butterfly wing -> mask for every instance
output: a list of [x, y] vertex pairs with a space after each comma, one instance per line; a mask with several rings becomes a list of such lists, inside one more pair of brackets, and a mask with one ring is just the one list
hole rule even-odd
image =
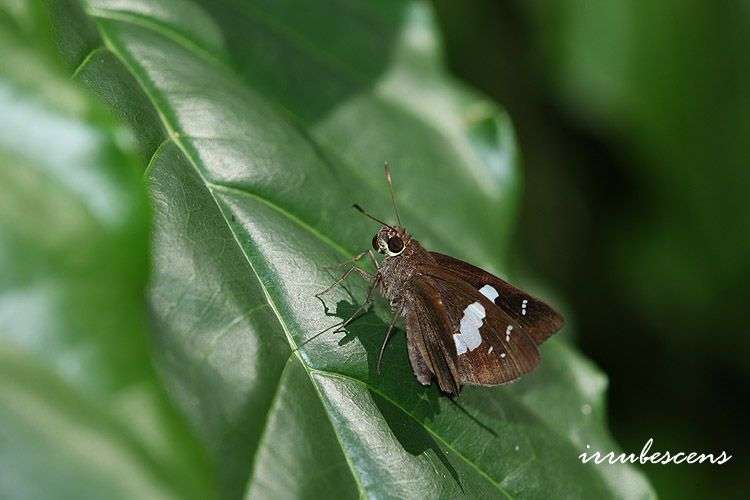
[[483, 290], [489, 298], [494, 296], [493, 303], [511, 317], [536, 344], [540, 344], [561, 328], [564, 323], [562, 316], [542, 301], [528, 294], [486, 271], [455, 258], [435, 252], [430, 252], [431, 256], [437, 261], [439, 267], [452, 274], [458, 279], [469, 284], [477, 291]]
[[449, 320], [453, 326], [449, 333], [453, 340], [458, 360], [459, 378], [462, 383], [481, 385], [496, 385], [510, 382], [531, 371], [538, 365], [540, 358], [537, 346], [525, 331], [522, 325], [500, 308], [495, 305], [492, 300], [468, 283], [457, 279], [450, 273], [437, 266], [426, 266], [423, 271], [425, 278], [433, 282], [443, 300]]
[[520, 325], [469, 284], [455, 279], [452, 275], [434, 266], [426, 266], [424, 271], [410, 281], [406, 322], [412, 366], [419, 381], [427, 384], [433, 374], [443, 392], [457, 394], [462, 384], [495, 385], [509, 382], [534, 369], [540, 360], [536, 344], [520, 330]]
[[451, 327], [448, 315], [437, 289], [431, 281], [417, 278], [410, 281], [406, 298], [408, 303], [406, 318], [407, 342], [411, 364], [417, 379], [423, 384], [429, 384], [433, 375], [436, 379], [441, 390], [449, 394], [457, 394], [460, 389], [460, 381], [456, 351], [449, 334]]

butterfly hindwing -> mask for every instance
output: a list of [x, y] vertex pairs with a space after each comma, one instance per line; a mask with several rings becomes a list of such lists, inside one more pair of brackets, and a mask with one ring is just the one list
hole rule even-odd
[[431, 375], [434, 375], [442, 391], [451, 394], [458, 394], [460, 386], [456, 352], [450, 337], [446, 334], [452, 327], [438, 290], [431, 281], [417, 278], [411, 281], [406, 297], [408, 304], [406, 308], [406, 325], [410, 360], [417, 379], [424, 384], [430, 383]]
[[439, 267], [472, 286], [476, 291], [483, 290], [488, 297], [494, 297], [492, 302], [513, 319], [536, 344], [540, 344], [550, 336], [561, 328], [564, 322], [563, 317], [542, 301], [526, 293], [492, 274], [472, 265], [455, 258], [435, 252], [430, 252], [431, 256], [435, 259]]

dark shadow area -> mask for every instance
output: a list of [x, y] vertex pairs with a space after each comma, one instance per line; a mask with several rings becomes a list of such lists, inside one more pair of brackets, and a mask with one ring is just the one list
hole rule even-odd
[[488, 425], [472, 414], [462, 403], [458, 401], [458, 398], [447, 398], [453, 406], [467, 418], [472, 421], [479, 427], [484, 431], [490, 434], [497, 439], [498, 436], [497, 432]]
[[[345, 345], [355, 340], [361, 342], [367, 353], [367, 363], [366, 374], [353, 367], [341, 366], [342, 372], [356, 378], [363, 376], [371, 387], [372, 396], [392, 432], [406, 451], [413, 455], [419, 455], [431, 449], [463, 491], [459, 475], [450, 462], [446, 454], [423, 425], [428, 427], [440, 411], [442, 404], [449, 404], [476, 429], [472, 432], [486, 433], [488, 439], [498, 438], [498, 432], [492, 427], [492, 423], [507, 420], [504, 416], [497, 421], [497, 414], [492, 412], [478, 415], [459, 398], [451, 398], [441, 393], [436, 385], [422, 386], [415, 379], [408, 357], [406, 346], [406, 336], [403, 328], [396, 328], [385, 350], [382, 363], [382, 372], [378, 375], [376, 368], [378, 353], [383, 341], [387, 325], [374, 310], [370, 311], [346, 327], [344, 332], [337, 333], [337, 345]], [[342, 300], [337, 303], [335, 311], [323, 304], [325, 314], [343, 320], [348, 318], [359, 308], [359, 303]], [[377, 304], [378, 312], [387, 311], [387, 305]]]
[[[342, 346], [356, 340], [361, 343], [367, 354], [366, 367], [345, 365], [339, 367], [343, 373], [365, 381], [374, 388], [410, 408], [419, 400], [426, 400], [426, 394], [433, 393], [432, 386], [422, 386], [416, 382], [408, 357], [406, 346], [406, 336], [402, 326], [397, 323], [383, 355], [380, 374], [377, 373], [377, 362], [379, 351], [382, 345], [388, 325], [381, 317], [390, 314], [388, 306], [376, 299], [376, 304], [365, 314], [351, 323], [344, 330], [334, 334], [333, 331], [325, 333], [335, 337], [337, 345]], [[343, 320], [349, 319], [359, 307], [360, 303], [341, 300], [337, 303], [335, 312], [324, 305], [325, 314]], [[430, 418], [439, 410], [436, 398], [428, 399], [436, 404], [420, 405], [416, 415], [419, 419]]]
[[[371, 391], [372, 398], [390, 429], [405, 451], [415, 456], [420, 455], [431, 450], [462, 491], [463, 487], [459, 474], [450, 462], [447, 456], [427, 430], [420, 426], [415, 424], [413, 420], [401, 410], [378, 394]], [[433, 405], [437, 408], [437, 399], [440, 397], [437, 390], [426, 390], [422, 393], [426, 396], [425, 405]]]
[[[357, 378], [365, 375], [365, 380], [372, 388], [370, 392], [390, 429], [405, 451], [413, 455], [419, 455], [431, 450], [460, 487], [461, 483], [457, 472], [437, 443], [423, 425], [428, 425], [440, 411], [440, 398], [450, 399], [440, 393], [435, 385], [423, 386], [416, 382], [408, 358], [405, 332], [400, 328], [395, 328], [383, 356], [380, 375], [376, 370], [378, 354], [388, 325], [372, 310], [348, 325], [343, 333], [339, 333], [338, 345], [345, 345], [355, 340], [361, 342], [367, 353], [367, 364], [366, 373], [358, 372], [357, 367], [340, 366], [344, 374]], [[335, 313], [324, 305], [326, 315], [346, 320], [360, 307], [358, 303], [342, 300], [337, 303]]]

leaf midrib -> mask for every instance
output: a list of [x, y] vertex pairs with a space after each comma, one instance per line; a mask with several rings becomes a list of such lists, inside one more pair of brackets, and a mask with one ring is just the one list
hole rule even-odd
[[[251, 260], [245, 251], [214, 193], [214, 188], [233, 190], [255, 198], [282, 214], [346, 257], [350, 257], [354, 254], [348, 251], [341, 245], [321, 233], [315, 228], [269, 200], [247, 190], [235, 188], [211, 181], [206, 178], [187, 148], [181, 141], [181, 137], [147, 86], [132, 67], [128, 60], [119, 50], [106, 33], [106, 29], [97, 22], [97, 27], [104, 42], [104, 47], [114, 55], [133, 76], [151, 103], [168, 135], [154, 153], [151, 164], [163, 145], [171, 140], [179, 149], [206, 187], [233, 237], [256, 278], [267, 301], [278, 321], [293, 352], [289, 354], [297, 357], [308, 375], [322, 404], [324, 398], [317, 383], [312, 376], [314, 372], [341, 378], [347, 378], [364, 385], [379, 394], [439, 440], [506, 497], [513, 498], [488, 473], [451, 445], [441, 436], [431, 429], [400, 405], [367, 382], [332, 371], [320, 370], [309, 366], [299, 352], [295, 341], [275, 302], [271, 296]], [[351, 461], [336, 426], [326, 410], [329, 421], [361, 495], [367, 495], [358, 474], [357, 469]], [[137, 25], [162, 33], [154, 23], [142, 24]], [[99, 12], [93, 9], [86, 12], [93, 18], [102, 17]], [[133, 22], [128, 16], [117, 16], [120, 22]], [[190, 45], [179, 44], [198, 55], [202, 55], [202, 51], [196, 53]], [[178, 43], [174, 38], [168, 37]]]
[[[172, 123], [166, 118], [166, 114], [157, 106], [157, 101], [139, 76], [108, 36], [103, 28], [97, 22], [97, 27], [106, 47], [123, 65], [133, 76], [151, 103], [160, 118], [170, 138], [188, 161], [206, 187], [224, 220], [237, 245], [251, 269], [265, 297], [266, 301], [271, 308], [285, 335], [294, 355], [298, 358], [315, 388], [322, 403], [322, 398], [316, 383], [312, 378], [309, 368], [300, 354], [293, 338], [274, 301], [249, 257], [240, 243], [211, 187], [213, 185], [204, 176], [194, 159], [182, 142]], [[363, 486], [356, 469], [347, 453], [337, 429], [327, 412], [326, 412], [339, 444], [361, 496], [365, 496], [366, 491]], [[251, 476], [255, 471], [250, 471]], [[276, 206], [268, 202], [272, 206]]]

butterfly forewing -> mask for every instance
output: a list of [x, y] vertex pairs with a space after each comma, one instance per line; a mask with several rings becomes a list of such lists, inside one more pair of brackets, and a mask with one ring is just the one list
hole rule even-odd
[[541, 343], [561, 328], [564, 322], [563, 318], [548, 305], [486, 271], [458, 259], [435, 252], [429, 252], [441, 269], [452, 274], [458, 279], [467, 283], [476, 290], [485, 290], [488, 297], [494, 297], [493, 302], [522, 327], [524, 332], [537, 344]]
[[536, 345], [522, 330], [520, 325], [470, 284], [456, 279], [453, 275], [433, 265], [426, 265], [410, 282], [407, 296], [406, 321], [410, 359], [416, 376], [421, 383], [428, 383], [433, 375], [442, 391], [451, 394], [457, 394], [462, 384], [496, 385], [509, 382], [533, 370], [540, 360]]
[[461, 383], [486, 385], [495, 385], [509, 382], [533, 370], [539, 362], [539, 354], [535, 343], [524, 331], [522, 326], [497, 306], [486, 296], [478, 291], [470, 284], [456, 279], [450, 274], [438, 267], [429, 266], [424, 269], [424, 279], [433, 282], [442, 297], [442, 304], [452, 326], [445, 334], [450, 336], [453, 341], [457, 356], [459, 374]]

